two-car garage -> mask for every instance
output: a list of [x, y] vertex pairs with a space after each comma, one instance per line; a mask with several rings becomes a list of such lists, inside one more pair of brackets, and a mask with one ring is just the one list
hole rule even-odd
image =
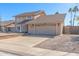
[[41, 17], [37, 19], [30, 21], [27, 23], [28, 27], [28, 33], [30, 34], [34, 34], [38, 35], [36, 34], [43, 35], [58, 35], [62, 34], [63, 30], [64, 16], [64, 14], [57, 14], [53, 15], [50, 15]]

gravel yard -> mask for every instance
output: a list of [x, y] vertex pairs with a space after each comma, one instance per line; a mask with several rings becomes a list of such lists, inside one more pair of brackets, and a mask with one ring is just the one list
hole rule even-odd
[[46, 40], [35, 46], [36, 47], [47, 49], [61, 51], [75, 53], [79, 53], [79, 35], [62, 35], [64, 36], [59, 36], [55, 38], [53, 38]]

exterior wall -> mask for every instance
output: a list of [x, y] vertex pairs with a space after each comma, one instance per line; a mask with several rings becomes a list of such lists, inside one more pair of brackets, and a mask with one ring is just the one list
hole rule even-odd
[[0, 27], [2, 28], [2, 32], [6, 32], [6, 30], [4, 26]]
[[[15, 22], [16, 32], [23, 32], [28, 29], [24, 28], [24, 25], [23, 27], [24, 24], [17, 24], [25, 20], [28, 20], [27, 16], [23, 16], [19, 17], [15, 17]], [[30, 19], [29, 18], [29, 20], [30, 20]], [[19, 28], [20, 28], [20, 29], [19, 30]]]
[[30, 24], [28, 27], [28, 33], [33, 34], [42, 34], [53, 35], [57, 35], [61, 34], [61, 27], [62, 29], [61, 24], [57, 25], [59, 24], [46, 25], [42, 26], [44, 25], [35, 26], [35, 24]]
[[[26, 16], [21, 16], [15, 17], [15, 22], [16, 32], [27, 32], [27, 25], [23, 24], [19, 24], [17, 23], [21, 22], [25, 20], [28, 20], [28, 18], [27, 14]], [[41, 13], [35, 16], [33, 15], [29, 15], [33, 18], [31, 19], [29, 19], [29, 21], [30, 21], [37, 18], [41, 16], [42, 16], [46, 15], [43, 13]], [[20, 27], [20, 29], [17, 28]]]
[[42, 13], [41, 13], [37, 15], [31, 15], [27, 16], [29, 15], [21, 16], [16, 16], [15, 19], [16, 23], [22, 22], [22, 21], [30, 19], [28, 18], [29, 16], [33, 18], [31, 19], [35, 19], [41, 16], [43, 16], [46, 14]]
[[26, 24], [22, 24], [21, 27], [21, 32], [27, 32], [28, 30], [28, 29]]
[[19, 24], [17, 25], [16, 26], [16, 32], [27, 32], [28, 31], [27, 26], [26, 24]]
[[[28, 16], [18, 16], [20, 17], [15, 17], [16, 24], [17, 23], [19, 23], [25, 20], [28, 20]], [[32, 18], [34, 17], [32, 16], [31, 16]]]
[[34, 19], [36, 19], [41, 16], [45, 16], [45, 13], [41, 13], [39, 14], [35, 16], [34, 15]]
[[37, 15], [33, 18], [36, 19], [42, 15]]
[[21, 32], [21, 25], [19, 24], [17, 25], [16, 26], [16, 32]]
[[15, 27], [6, 27], [2, 26], [1, 31], [4, 32], [15, 32], [16, 28], [15, 30]]
[[56, 35], [59, 35], [60, 33], [60, 28], [61, 30], [60, 25], [58, 22], [56, 25]]
[[60, 28], [60, 34], [63, 34], [63, 23], [61, 23], [60, 26], [61, 30]]
[[63, 34], [63, 23], [57, 23], [56, 26], [56, 34], [59, 35]]

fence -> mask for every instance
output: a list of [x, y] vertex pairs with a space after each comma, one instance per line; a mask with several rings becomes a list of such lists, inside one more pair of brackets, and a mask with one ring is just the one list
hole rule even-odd
[[64, 34], [79, 34], [79, 26], [64, 26], [63, 31]]

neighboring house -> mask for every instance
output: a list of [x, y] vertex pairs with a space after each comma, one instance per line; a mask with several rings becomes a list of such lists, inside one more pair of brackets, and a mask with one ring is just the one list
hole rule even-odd
[[4, 32], [15, 32], [16, 28], [15, 30], [15, 22], [12, 20], [8, 20], [10, 21], [2, 21], [1, 24], [1, 31]]
[[11, 22], [13, 23], [9, 23], [5, 25], [4, 25], [6, 33], [7, 32], [15, 32], [16, 28], [15, 30], [15, 22]]
[[40, 10], [38, 11], [36, 11], [24, 13], [14, 16], [15, 20], [16, 32], [28, 32], [28, 25], [26, 23], [30, 21], [34, 20], [40, 17], [45, 15], [45, 12]]
[[27, 22], [28, 28], [28, 32], [29, 34], [33, 34], [46, 35], [59, 35], [63, 33], [63, 29], [64, 23], [65, 14], [56, 14], [54, 15], [50, 15], [42, 16], [37, 19]]

